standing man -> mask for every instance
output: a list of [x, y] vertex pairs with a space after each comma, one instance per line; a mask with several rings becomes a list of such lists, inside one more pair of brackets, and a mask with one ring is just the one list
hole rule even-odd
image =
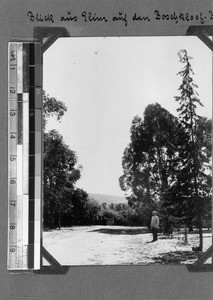
[[153, 236], [153, 242], [157, 241], [157, 234], [159, 226], [159, 217], [157, 216], [157, 212], [155, 211], [152, 212], [151, 224], [151, 228]]

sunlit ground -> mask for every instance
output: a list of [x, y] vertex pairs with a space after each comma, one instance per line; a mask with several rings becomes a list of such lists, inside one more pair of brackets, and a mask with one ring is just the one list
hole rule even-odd
[[[185, 245], [185, 238], [183, 233], [175, 233], [172, 238], [159, 234], [157, 243], [146, 243], [152, 240], [152, 234], [144, 227], [105, 226], [73, 226], [75, 227], [64, 228], [57, 230], [45, 231], [43, 234], [43, 245], [54, 257], [61, 265], [134, 265], [157, 264], [190, 264], [196, 261], [202, 253], [192, 251], [192, 247], [199, 246], [199, 237], [196, 232], [188, 234], [188, 243]], [[204, 230], [203, 237], [204, 246], [203, 251], [207, 250], [210, 246], [212, 242], [212, 235], [210, 231]]]

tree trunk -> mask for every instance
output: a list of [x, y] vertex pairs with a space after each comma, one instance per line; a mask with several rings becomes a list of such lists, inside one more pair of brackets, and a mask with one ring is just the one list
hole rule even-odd
[[60, 206], [59, 204], [59, 208], [58, 221], [58, 225], [60, 231], [61, 229], [61, 211]]
[[55, 224], [54, 213], [51, 213], [52, 217], [51, 218], [51, 228], [55, 228], [55, 225], [54, 222]]
[[202, 224], [202, 217], [200, 213], [199, 215], [199, 236], [200, 242], [199, 247], [199, 251], [203, 251], [203, 239]]
[[190, 225], [189, 226], [189, 232], [193, 232], [193, 228], [192, 224]]
[[185, 224], [184, 235], [185, 238], [184, 241], [186, 245], [188, 242], [187, 230], [187, 226]]
[[202, 230], [203, 224], [202, 219], [201, 206], [200, 201], [201, 201], [198, 196], [198, 189], [197, 182], [197, 178], [195, 175], [195, 183], [196, 193], [197, 209], [198, 222], [199, 236], [199, 245], [198, 250], [201, 251], [203, 250], [203, 235]]

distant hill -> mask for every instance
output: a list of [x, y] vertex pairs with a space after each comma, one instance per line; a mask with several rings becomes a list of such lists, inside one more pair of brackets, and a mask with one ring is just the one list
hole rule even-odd
[[121, 196], [108, 195], [102, 194], [93, 194], [89, 193], [89, 197], [95, 200], [100, 204], [105, 203], [110, 204], [112, 203], [116, 204], [123, 203], [127, 204], [127, 201], [125, 197]]

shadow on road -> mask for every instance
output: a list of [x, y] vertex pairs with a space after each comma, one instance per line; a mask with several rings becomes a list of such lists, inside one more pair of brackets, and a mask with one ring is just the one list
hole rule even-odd
[[88, 231], [91, 232], [96, 232], [108, 234], [121, 235], [136, 235], [140, 234], [149, 233], [148, 229], [144, 228], [134, 229], [128, 229], [122, 228], [124, 229], [120, 228], [119, 229], [109, 228], [102, 228], [104, 229], [99, 229]]
[[153, 260], [156, 262], [154, 263], [167, 264], [179, 264], [188, 260], [196, 260], [203, 254], [202, 252], [186, 251], [176, 251], [168, 253], [163, 253], [159, 256], [157, 257], [153, 257]]

